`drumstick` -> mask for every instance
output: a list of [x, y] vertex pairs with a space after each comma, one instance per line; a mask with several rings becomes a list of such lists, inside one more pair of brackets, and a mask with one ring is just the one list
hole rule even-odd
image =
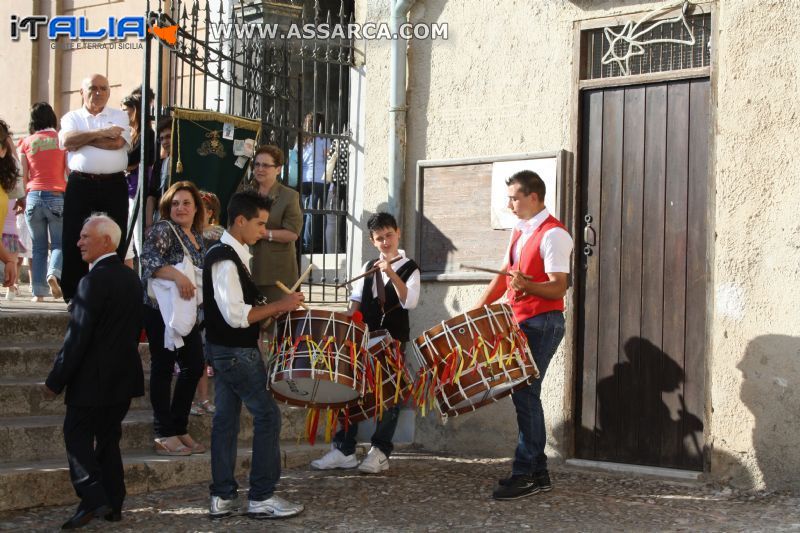
[[292, 292], [296, 291], [297, 289], [305, 280], [310, 274], [315, 265], [310, 264], [307, 268], [303, 273], [293, 285], [290, 290]]
[[[295, 292], [295, 291], [289, 288], [284, 284], [283, 284], [280, 280], [276, 281], [276, 286], [281, 289], [284, 293], [289, 294], [291, 294]], [[305, 304], [301, 302], [299, 305], [305, 309], [307, 310], [309, 309]]]
[[[336, 288], [341, 288], [346, 286], [350, 284], [354, 281], [358, 280], [379, 271], [381, 267], [375, 266], [374, 267], [357, 276], [337, 285], [336, 284]], [[403, 258], [403, 256], [397, 256], [389, 261], [389, 264], [393, 264]]]
[[490, 273], [512, 277], [512, 274], [508, 272], [503, 270], [499, 270], [476, 266], [468, 265], [463, 263], [458, 266], [462, 269], [468, 269], [480, 271]]
[[[294, 292], [305, 280], [310, 274], [315, 265], [310, 264], [307, 268], [294, 284], [290, 290], [290, 292]], [[275, 318], [270, 316], [263, 324], [262, 329], [266, 329], [274, 322]], [[304, 304], [303, 303], [303, 308], [308, 309]], [[285, 288], [285, 284], [283, 287]]]

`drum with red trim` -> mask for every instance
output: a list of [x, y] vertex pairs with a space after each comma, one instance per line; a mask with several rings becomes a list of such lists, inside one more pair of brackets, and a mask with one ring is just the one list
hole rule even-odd
[[365, 372], [366, 389], [363, 399], [349, 410], [349, 422], [359, 422], [372, 418], [381, 419], [384, 410], [394, 406], [405, 400], [411, 383], [410, 377], [405, 367], [404, 355], [401, 350], [401, 343], [393, 339], [386, 329], [369, 332], [368, 351], [370, 355]]
[[270, 387], [277, 400], [297, 406], [342, 408], [354, 404], [363, 396], [365, 383], [365, 367], [368, 354], [366, 349], [367, 329], [365, 324], [353, 320], [344, 314], [320, 310], [297, 310], [277, 319], [274, 343], [276, 354], [270, 365]]
[[499, 399], [526, 385], [539, 376], [539, 372], [534, 361], [525, 336], [514, 321], [512, 310], [507, 304], [495, 304], [468, 312], [443, 322], [426, 331], [412, 343], [416, 358], [421, 367], [414, 386], [413, 396], [418, 406], [422, 407], [435, 401], [441, 416], [446, 417], [466, 413]]

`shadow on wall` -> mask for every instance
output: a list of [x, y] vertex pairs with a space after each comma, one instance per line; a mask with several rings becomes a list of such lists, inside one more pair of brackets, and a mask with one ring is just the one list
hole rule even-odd
[[[800, 388], [800, 338], [782, 335], [764, 335], [753, 339], [748, 345], [744, 357], [737, 367], [742, 373], [741, 399], [754, 416], [754, 427], [752, 433], [752, 443], [765, 490], [800, 489], [800, 479], [797, 475], [800, 469]], [[729, 469], [736, 485], [746, 485], [747, 481], [742, 479], [746, 472]]]

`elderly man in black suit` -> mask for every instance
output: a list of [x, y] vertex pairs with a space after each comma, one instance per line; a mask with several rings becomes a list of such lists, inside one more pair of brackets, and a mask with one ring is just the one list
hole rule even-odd
[[66, 388], [65, 402], [67, 406], [63, 429], [72, 483], [81, 501], [74, 516], [63, 525], [61, 529], [75, 529], [83, 526], [97, 516], [110, 521], [121, 521], [121, 510], [125, 494], [123, 466], [120, 450], [121, 422], [126, 415], [132, 398], [144, 395], [143, 372], [138, 347], [142, 318], [142, 291], [139, 279], [135, 272], [124, 265], [116, 252], [121, 236], [120, 227], [107, 215], [92, 215], [84, 224], [77, 244], [83, 260], [90, 265], [89, 273], [81, 279], [69, 307], [70, 319], [63, 346], [43, 387], [45, 398], [52, 399]]

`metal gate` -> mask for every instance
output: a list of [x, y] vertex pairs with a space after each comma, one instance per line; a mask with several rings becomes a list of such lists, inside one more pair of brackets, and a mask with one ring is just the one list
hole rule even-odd
[[[352, 132], [349, 124], [350, 68], [353, 64], [353, 45], [350, 39], [297, 38], [297, 29], [312, 26], [352, 23], [353, 0], [277, 0], [268, 1], [220, 0], [190, 1], [148, 2], [150, 27], [177, 27], [174, 39], [154, 38], [149, 32], [145, 51], [144, 84], [154, 90], [156, 121], [174, 107], [210, 110], [262, 121], [262, 132], [259, 144], [275, 144], [287, 155], [281, 182], [299, 191], [303, 204], [304, 222], [297, 248], [301, 269], [310, 262], [317, 266], [307, 281], [306, 293], [310, 301], [325, 302], [347, 301], [346, 289], [336, 287], [349, 272], [345, 241], [345, 224], [349, 215], [348, 184], [354, 170], [348, 163]], [[331, 180], [313, 183], [325, 173], [326, 163], [335, 150], [337, 155]], [[155, 79], [149, 80], [150, 72], [155, 72]]]

